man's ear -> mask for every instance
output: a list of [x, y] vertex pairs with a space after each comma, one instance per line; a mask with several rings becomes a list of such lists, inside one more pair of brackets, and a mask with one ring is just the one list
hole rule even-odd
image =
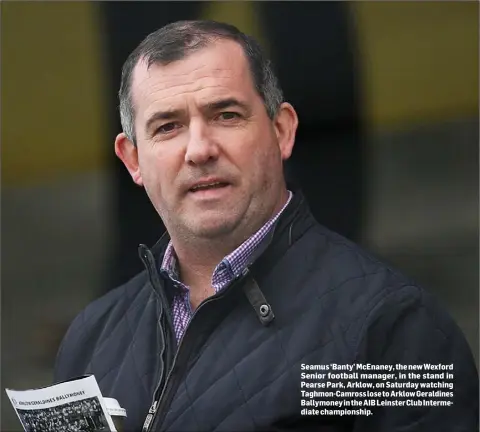
[[274, 121], [274, 126], [281, 154], [282, 160], [287, 160], [291, 155], [295, 141], [295, 137], [298, 124], [298, 117], [295, 110], [291, 104], [285, 102], [281, 104]]
[[143, 186], [143, 182], [139, 166], [138, 159], [138, 152], [137, 148], [132, 141], [128, 139], [124, 133], [117, 134], [115, 141], [115, 153], [120, 160], [122, 161], [132, 177], [133, 181], [139, 186]]

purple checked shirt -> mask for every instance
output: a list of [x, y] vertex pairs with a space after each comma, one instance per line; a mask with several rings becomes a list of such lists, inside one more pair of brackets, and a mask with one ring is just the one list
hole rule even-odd
[[[217, 294], [224, 288], [234, 279], [240, 276], [252, 254], [263, 240], [287, 206], [293, 195], [289, 190], [289, 197], [282, 209], [255, 233], [250, 237], [236, 249], [224, 258], [216, 267], [212, 276], [212, 286]], [[179, 279], [177, 268], [177, 259], [171, 242], [169, 242], [162, 263], [161, 269], [167, 272], [169, 276], [178, 288], [174, 296], [172, 306], [172, 313], [174, 330], [176, 335], [177, 341], [181, 339], [193, 314], [190, 302], [189, 287], [182, 283]]]

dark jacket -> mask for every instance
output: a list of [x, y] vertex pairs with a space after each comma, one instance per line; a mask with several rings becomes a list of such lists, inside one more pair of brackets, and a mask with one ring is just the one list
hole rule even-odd
[[[169, 279], [156, 270], [169, 240], [165, 235], [152, 250], [140, 246], [140, 255], [147, 269], [124, 285], [89, 305], [73, 322], [58, 353], [55, 380], [63, 380], [83, 374], [94, 374], [104, 396], [116, 398], [128, 412], [127, 431], [140, 431], [152, 403], [156, 412], [149, 424], [152, 431], [253, 431], [268, 430], [381, 432], [386, 431], [475, 432], [478, 424], [478, 376], [470, 350], [460, 330], [431, 296], [411, 281], [370, 256], [351, 242], [319, 225], [312, 217], [301, 193], [297, 192], [270, 235], [264, 242], [245, 273], [222, 292], [208, 299], [197, 309], [178, 349], [173, 335], [170, 310], [172, 287]], [[370, 409], [374, 414], [370, 416], [301, 415], [303, 398], [301, 391], [327, 390], [301, 388], [302, 365], [363, 364], [401, 365], [454, 364], [454, 388], [453, 407], [349, 407], [348, 410]], [[347, 387], [345, 378], [343, 391], [366, 391]], [[327, 379], [312, 379], [310, 383], [332, 381]], [[410, 398], [431, 400], [433, 395]], [[357, 400], [373, 399], [358, 395]]]

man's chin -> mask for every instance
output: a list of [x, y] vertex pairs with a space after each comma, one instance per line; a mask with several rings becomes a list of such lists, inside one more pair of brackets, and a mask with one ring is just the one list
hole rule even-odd
[[203, 221], [199, 220], [194, 221], [190, 224], [190, 231], [194, 236], [199, 238], [206, 239], [214, 240], [224, 238], [232, 234], [235, 228], [238, 224], [237, 221], [229, 220], [224, 219], [226, 218], [221, 218], [218, 220], [213, 220], [211, 219]]
[[209, 226], [197, 226], [191, 231], [196, 237], [204, 239], [216, 240], [224, 238], [232, 233], [233, 228], [231, 224], [221, 224], [223, 225]]

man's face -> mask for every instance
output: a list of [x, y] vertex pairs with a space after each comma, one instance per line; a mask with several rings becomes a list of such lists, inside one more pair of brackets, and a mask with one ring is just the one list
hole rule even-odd
[[121, 134], [116, 139], [116, 153], [124, 162], [136, 183], [144, 186], [151, 201], [164, 222], [170, 234], [191, 238], [218, 239], [236, 232], [241, 236], [259, 228], [281, 206], [284, 195], [284, 184], [282, 162], [290, 156], [297, 122], [295, 111], [289, 104], [283, 104], [278, 117], [272, 121], [268, 116], [262, 100], [255, 90], [247, 62], [241, 47], [233, 41], [219, 41], [182, 59], [165, 66], [153, 64], [149, 69], [142, 60], [135, 68], [132, 83], [132, 97], [135, 109], [135, 125], [137, 148]]

